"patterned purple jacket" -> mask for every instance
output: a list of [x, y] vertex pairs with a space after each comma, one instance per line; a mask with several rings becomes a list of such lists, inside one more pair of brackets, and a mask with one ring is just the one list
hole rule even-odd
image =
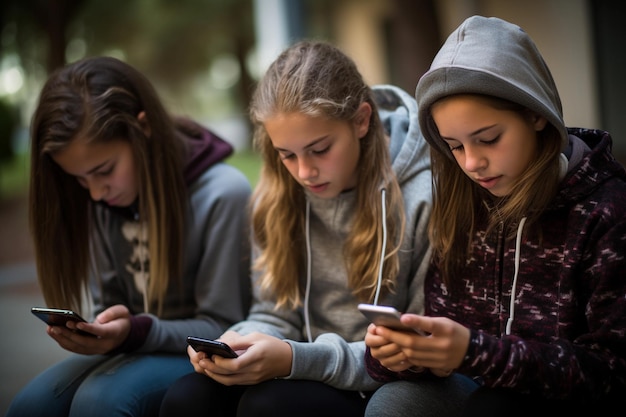
[[[611, 155], [611, 136], [604, 131], [569, 128], [569, 133], [582, 139], [592, 150], [567, 175], [556, 198], [541, 219], [543, 238], [542, 243], [523, 233], [520, 251], [520, 269], [514, 293], [515, 300], [514, 317], [510, 334], [504, 335], [508, 317], [515, 263], [515, 240], [504, 241], [499, 231], [486, 237], [482, 229], [474, 235], [474, 251], [463, 274], [463, 287], [450, 293], [432, 266], [425, 283], [425, 315], [451, 318], [471, 329], [470, 343], [463, 362], [456, 372], [476, 379], [486, 386], [511, 388], [519, 392], [537, 394], [547, 398], [589, 400], [599, 399], [606, 394], [626, 393], [626, 171]], [[376, 380], [417, 379], [428, 373], [391, 372], [370, 356], [369, 348], [365, 355], [369, 374]]]

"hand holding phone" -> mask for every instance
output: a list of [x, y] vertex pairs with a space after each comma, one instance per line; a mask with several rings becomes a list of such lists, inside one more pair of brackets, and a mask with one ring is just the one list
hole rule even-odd
[[187, 342], [195, 351], [199, 352], [201, 351], [205, 353], [210, 356], [215, 354], [227, 358], [237, 358], [238, 354], [230, 348], [230, 346], [223, 342], [219, 341], [201, 338], [193, 336], [187, 336]]
[[378, 326], [384, 326], [394, 330], [407, 331], [415, 332], [426, 337], [426, 333], [418, 329], [407, 326], [401, 322], [400, 318], [402, 314], [396, 308], [389, 306], [382, 306], [362, 303], [358, 305], [358, 309], [373, 323]]
[[[62, 326], [67, 328], [66, 324], [68, 321], [81, 322], [88, 322], [79, 315], [79, 314], [71, 310], [66, 309], [62, 309], [38, 307], [32, 307], [31, 312], [47, 324], [51, 326]], [[96, 335], [76, 328], [74, 331], [79, 334], [84, 336], [97, 337]]]

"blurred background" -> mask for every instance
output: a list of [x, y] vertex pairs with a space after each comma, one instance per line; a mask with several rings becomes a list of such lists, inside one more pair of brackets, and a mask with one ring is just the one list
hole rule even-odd
[[563, 104], [567, 126], [603, 128], [613, 133], [615, 155], [623, 164], [626, 160], [626, 76], [626, 2], [620, 0], [105, 0], [2, 0], [0, 7], [0, 324], [3, 335], [0, 342], [0, 411], [3, 415], [12, 396], [34, 375], [66, 354], [45, 336], [44, 327], [27, 310], [33, 305], [42, 303], [37, 286], [27, 225], [28, 127], [42, 85], [50, 71], [86, 56], [109, 55], [123, 59], [143, 72], [153, 82], [172, 113], [190, 116], [211, 128], [233, 144], [237, 152], [228, 161], [241, 168], [255, 185], [259, 158], [250, 150], [251, 136], [247, 118], [247, 104], [258, 77], [283, 48], [302, 38], [331, 40], [353, 58], [369, 84], [392, 83], [413, 94], [419, 77], [424, 73], [446, 36], [467, 17], [476, 14], [500, 17], [522, 26], [534, 39], [554, 74]]
[[259, 76], [282, 49], [300, 38], [317, 38], [333, 42], [354, 58], [369, 84], [393, 83], [413, 93], [418, 79], [426, 70], [445, 37], [465, 18], [474, 14], [500, 17], [520, 25], [534, 38], [552, 70], [562, 97], [566, 123], [570, 126], [595, 127], [610, 130], [614, 136], [616, 153], [621, 158], [626, 152], [626, 122], [622, 116], [626, 91], [626, 30], [623, 24], [626, 13], [626, 2], [618, 0], [108, 0], [3, 0], [0, 11], [0, 197], [24, 190], [23, 176], [14, 178], [13, 164], [28, 152], [28, 126], [40, 87], [50, 72], [63, 65], [87, 56], [111, 55], [129, 62], [147, 75], [156, 86], [172, 112], [184, 114], [204, 122], [234, 144], [237, 151], [246, 152], [251, 146], [246, 111], [250, 95]]

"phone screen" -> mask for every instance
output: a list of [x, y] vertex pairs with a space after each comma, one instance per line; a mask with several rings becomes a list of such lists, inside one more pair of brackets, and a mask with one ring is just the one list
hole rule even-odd
[[368, 304], [359, 304], [358, 308], [370, 321], [378, 326], [384, 326], [395, 330], [416, 332], [421, 335], [425, 336], [427, 334], [420, 330], [409, 327], [403, 324], [400, 319], [401, 313], [393, 307]]

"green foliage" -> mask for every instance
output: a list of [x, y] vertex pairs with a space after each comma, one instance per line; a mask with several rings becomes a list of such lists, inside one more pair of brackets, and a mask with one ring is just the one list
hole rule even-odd
[[18, 153], [10, 159], [0, 163], [0, 199], [6, 199], [26, 194], [28, 189], [29, 169], [29, 162], [28, 153]]

